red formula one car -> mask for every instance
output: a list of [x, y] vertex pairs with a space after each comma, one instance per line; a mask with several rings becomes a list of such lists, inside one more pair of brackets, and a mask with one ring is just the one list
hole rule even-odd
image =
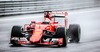
[[[79, 42], [80, 38], [80, 26], [76, 24], [68, 25], [68, 21], [67, 16], [68, 15], [67, 12], [59, 12], [45, 11], [44, 14], [44, 21], [42, 22], [31, 21], [31, 23], [29, 24], [25, 24], [23, 28], [20, 26], [13, 26], [12, 28], [10, 42], [11, 44], [16, 45], [28, 44], [28, 45], [30, 44], [37, 45], [41, 44], [40, 45], [42, 44], [43, 45], [55, 45], [59, 46], [66, 47], [68, 39], [69, 39], [69, 42]], [[56, 18], [64, 18], [64, 25], [60, 24], [57, 22], [56, 23]], [[48, 22], [46, 21], [48, 18]]]

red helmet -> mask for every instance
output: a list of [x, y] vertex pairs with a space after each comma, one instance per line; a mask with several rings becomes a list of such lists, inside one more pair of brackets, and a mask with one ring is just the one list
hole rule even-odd
[[50, 19], [48, 20], [52, 20], [51, 17], [52, 17], [51, 14], [52, 11], [45, 11], [44, 13], [44, 17]]

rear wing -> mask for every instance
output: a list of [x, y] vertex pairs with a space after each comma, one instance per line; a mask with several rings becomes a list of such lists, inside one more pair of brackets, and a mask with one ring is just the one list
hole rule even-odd
[[[68, 13], [64, 11], [61, 12], [61, 11], [58, 12], [58, 11], [56, 12], [56, 11], [44, 11], [44, 22], [47, 17], [49, 20], [51, 20], [51, 21], [53, 20], [55, 22], [56, 21], [56, 18], [64, 18], [64, 20], [65, 22], [64, 23], [66, 28], [68, 28], [68, 20], [67, 17], [68, 17]], [[52, 18], [53, 18], [53, 19]], [[58, 20], [58, 19], [57, 20]], [[59, 20], [60, 21], [60, 20]], [[58, 21], [57, 22], [58, 22]]]
[[52, 12], [51, 14], [53, 19], [54, 18], [64, 18], [68, 16], [68, 13], [64, 11], [65, 12]]
[[[58, 11], [52, 12], [54, 11], [44, 11], [44, 16], [53, 18], [56, 17], [62, 18], [63, 17], [67, 17], [68, 15], [68, 13], [64, 11]], [[45, 16], [48, 15], [50, 16]]]
[[47, 17], [49, 20], [52, 20], [52, 17], [54, 22], [55, 20], [55, 18], [63, 18], [67, 19], [68, 13], [64, 11], [60, 12], [62, 11], [57, 12], [59, 11], [55, 12], [57, 11], [44, 11], [44, 21], [45, 21]]

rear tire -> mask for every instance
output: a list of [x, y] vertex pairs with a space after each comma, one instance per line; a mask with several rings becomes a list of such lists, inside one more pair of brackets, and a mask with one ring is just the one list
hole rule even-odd
[[80, 26], [77, 24], [71, 24], [69, 27], [68, 34], [69, 39], [70, 37], [70, 41], [71, 43], [74, 42], [78, 43], [80, 40]]
[[66, 33], [65, 27], [58, 27], [56, 30], [55, 37], [58, 38], [63, 38], [63, 42], [61, 46], [60, 44], [60, 47], [66, 47], [67, 45], [67, 40], [66, 35], [65, 31]]
[[24, 37], [24, 35], [22, 33], [22, 27], [20, 26], [13, 26], [12, 29], [11, 34], [10, 43], [14, 45], [20, 45], [22, 44], [18, 44], [18, 40], [11, 40], [11, 38], [15, 37], [19, 39], [20, 37]]

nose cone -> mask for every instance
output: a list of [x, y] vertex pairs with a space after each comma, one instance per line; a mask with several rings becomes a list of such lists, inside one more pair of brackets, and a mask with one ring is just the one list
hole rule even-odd
[[35, 29], [34, 33], [33, 34], [30, 39], [30, 41], [34, 43], [40, 41], [40, 40], [42, 36], [42, 32], [44, 32], [40, 29]]

